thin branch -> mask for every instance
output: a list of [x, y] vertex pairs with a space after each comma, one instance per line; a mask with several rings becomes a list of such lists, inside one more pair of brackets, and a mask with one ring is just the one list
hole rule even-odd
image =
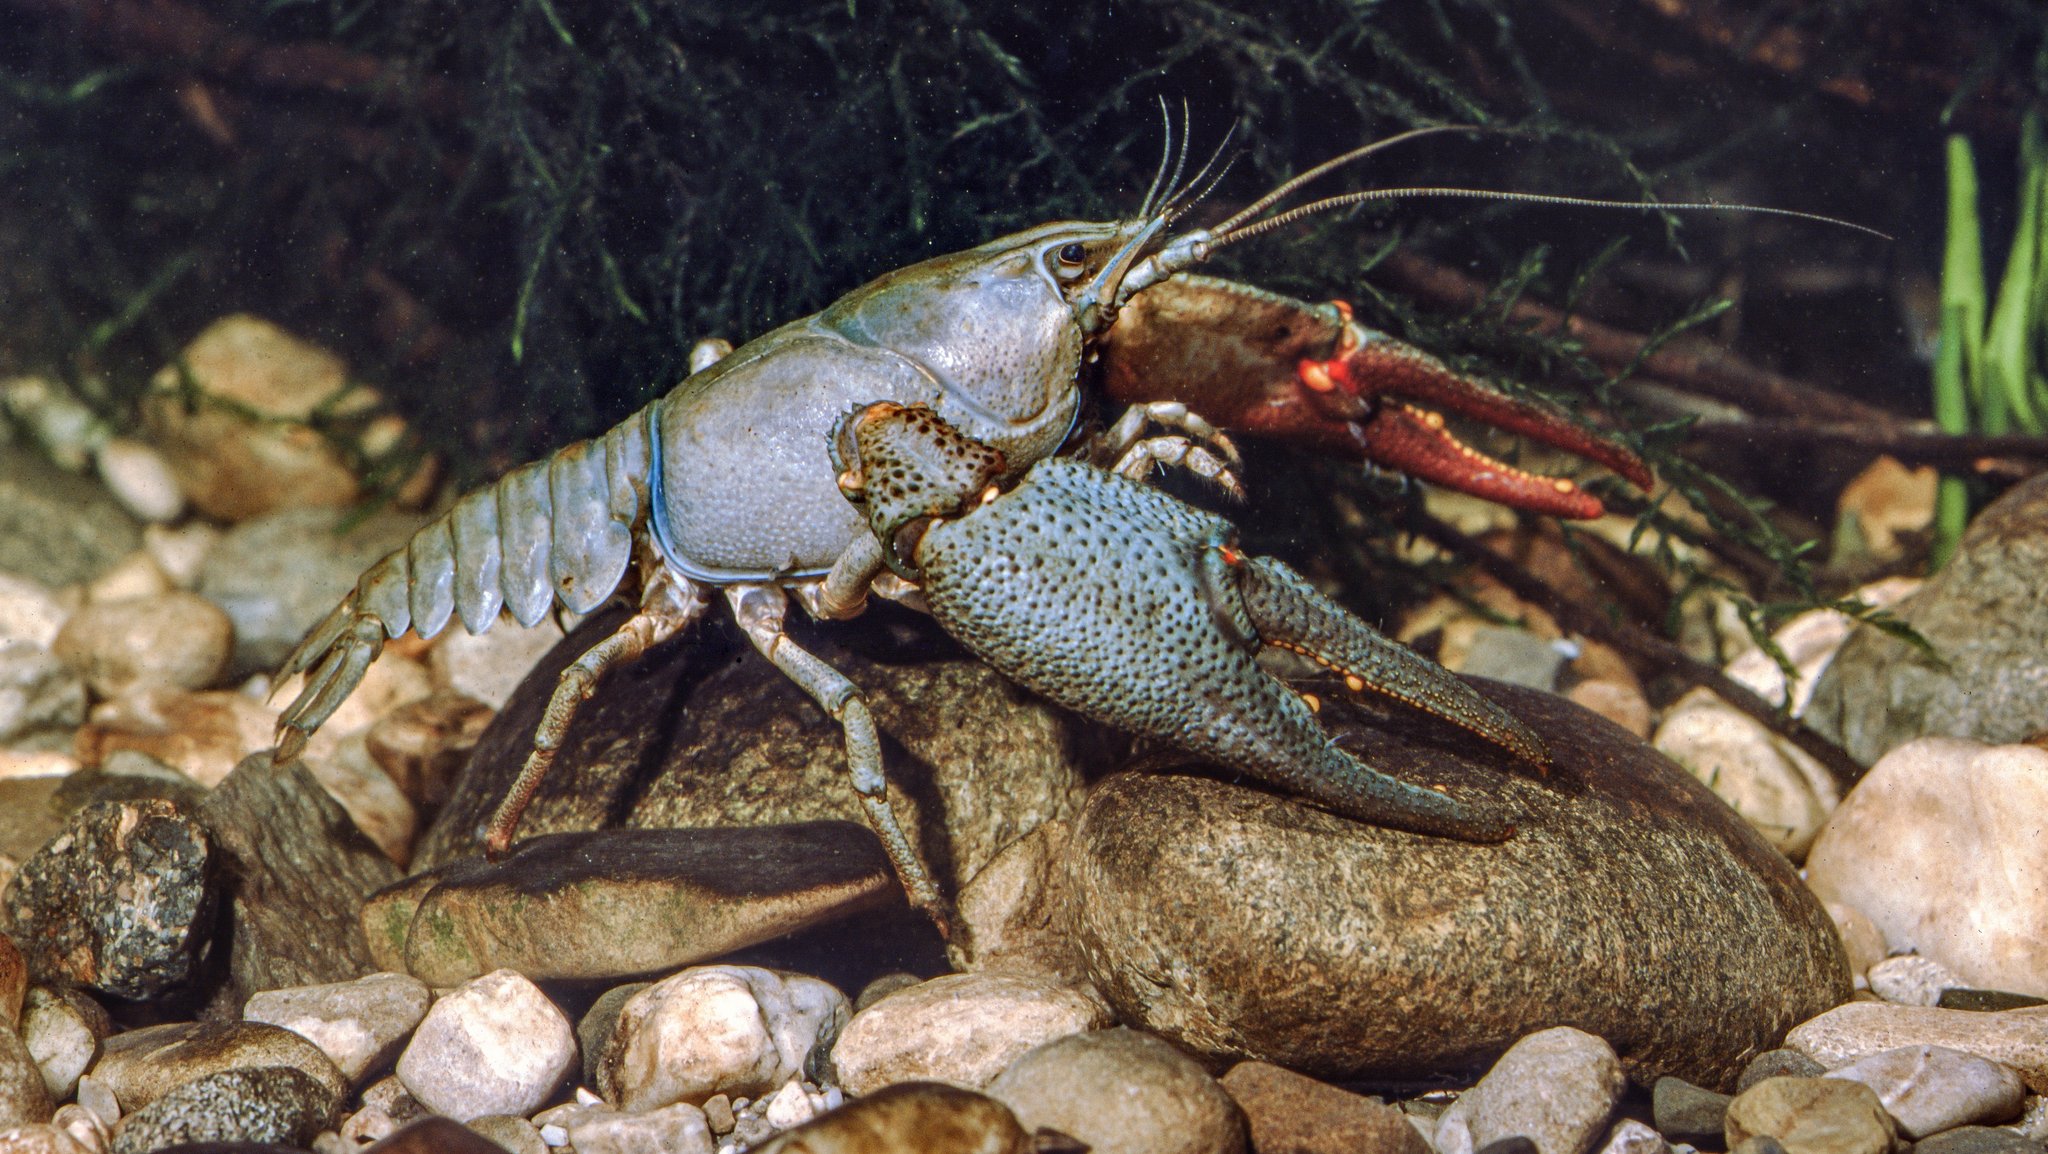
[[1492, 552], [1432, 515], [1417, 508], [1410, 511], [1407, 527], [1456, 557], [1483, 570], [1517, 596], [1549, 613], [1562, 627], [1607, 644], [1619, 652], [1640, 675], [1673, 675], [1691, 685], [1703, 687], [1792, 743], [1827, 769], [1846, 793], [1864, 773], [1864, 769], [1839, 746], [1787, 714], [1716, 667], [1691, 657], [1676, 645], [1629, 622], [1612, 620], [1589, 604], [1569, 597], [1507, 558]]
[[[2029, 435], [1951, 435], [1918, 423], [1876, 429], [1867, 425], [1804, 420], [1795, 417], [1736, 421], [1700, 421], [1689, 430], [1692, 437], [1748, 445], [1786, 445], [1811, 446], [1819, 442], [1865, 451], [1871, 455], [1888, 454], [1909, 465], [1932, 465], [1958, 469], [1977, 469], [1982, 462], [2018, 459], [2028, 463], [2018, 466], [2026, 476], [2039, 471], [2048, 460], [2048, 437]], [[1999, 467], [1999, 472], [2011, 472], [2010, 467]]]
[[[1510, 308], [1507, 319], [1545, 336], [1565, 336], [1575, 341], [1592, 360], [1611, 373], [1635, 365], [1640, 372], [1679, 389], [1729, 402], [1759, 415], [1798, 417], [1887, 429], [1905, 423], [1899, 415], [1753, 364], [1699, 337], [1684, 334], [1644, 356], [1646, 337], [1523, 299]], [[1469, 310], [1484, 305], [1490, 292], [1486, 284], [1410, 251], [1398, 249], [1373, 269], [1404, 292], [1439, 306]]]

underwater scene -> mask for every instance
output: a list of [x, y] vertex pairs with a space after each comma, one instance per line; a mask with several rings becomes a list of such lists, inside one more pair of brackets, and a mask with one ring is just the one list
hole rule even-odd
[[974, 4], [961, 0], [0, 0], [0, 1154], [2048, 1154], [2048, 7], [2025, 0], [1344, 0]]

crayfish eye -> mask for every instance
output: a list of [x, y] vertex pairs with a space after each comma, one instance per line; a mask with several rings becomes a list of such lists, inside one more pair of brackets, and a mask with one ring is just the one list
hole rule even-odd
[[1080, 242], [1069, 242], [1058, 249], [1053, 255], [1053, 274], [1062, 280], [1071, 280], [1081, 275], [1087, 254], [1086, 247]]
[[1085, 259], [1085, 246], [1079, 242], [1070, 242], [1059, 249], [1058, 258], [1063, 265], [1077, 266], [1083, 263]]

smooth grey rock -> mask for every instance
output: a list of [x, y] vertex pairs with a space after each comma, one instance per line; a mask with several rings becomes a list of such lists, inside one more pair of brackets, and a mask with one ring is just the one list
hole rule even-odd
[[401, 1047], [424, 1017], [433, 999], [425, 984], [407, 975], [379, 972], [351, 982], [264, 991], [249, 998], [243, 1009], [244, 1020], [264, 1022], [292, 1030], [317, 1044], [353, 1084], [359, 1085], [397, 1059]]
[[576, 1036], [583, 1063], [582, 1076], [585, 1085], [597, 1085], [599, 1059], [605, 1050], [618, 1024], [620, 1013], [627, 1001], [653, 983], [644, 981], [628, 983], [608, 989], [595, 1000], [577, 1023]]
[[1761, 1053], [1745, 1067], [1738, 1081], [1737, 1091], [1745, 1090], [1766, 1078], [1779, 1076], [1818, 1077], [1825, 1073], [1827, 1067], [1796, 1049], [1780, 1048]]
[[618, 830], [531, 838], [503, 862], [463, 861], [412, 877], [366, 902], [361, 921], [377, 940], [377, 955], [435, 986], [452, 985], [497, 968], [512, 968], [535, 978], [607, 979], [667, 970], [720, 955], [815, 924], [876, 909], [899, 899], [900, 889], [878, 842], [867, 829], [844, 822], [816, 822], [782, 827]]
[[1652, 1090], [1653, 1116], [1657, 1130], [1667, 1137], [1695, 1145], [1710, 1144], [1724, 1135], [1726, 1111], [1732, 1096], [1708, 1091], [1677, 1078], [1665, 1077], [1657, 1080]]
[[2015, 1069], [2034, 1093], [2048, 1093], [2048, 1010], [2026, 1009], [1990, 1013], [1895, 1005], [1879, 1002], [1851, 1002], [1799, 1025], [1787, 1035], [1786, 1044], [1833, 1070], [1867, 1056], [1903, 1047], [1930, 1045], [1963, 1051]]
[[575, 1067], [575, 1040], [569, 1019], [531, 982], [513, 971], [501, 970], [470, 981], [436, 1001], [398, 1061], [397, 1078], [426, 1107], [460, 1121], [492, 1114], [527, 1114], [540, 1107]]
[[[755, 1148], [757, 1154], [1047, 1154], [1062, 1150], [1058, 1143], [1035, 1143], [1006, 1106], [982, 1094], [951, 1085], [928, 1082], [904, 1082], [878, 1090]], [[1063, 1147], [1068, 1152], [1079, 1151], [1078, 1143]]]
[[1247, 1147], [1247, 1125], [1243, 1111], [1217, 1081], [1186, 1055], [1154, 1035], [1122, 1028], [1069, 1035], [1032, 1049], [1013, 1062], [988, 1085], [986, 1093], [1007, 1105], [1027, 1130], [1048, 1127], [1086, 1142], [1095, 1154], [1243, 1154]]
[[827, 983], [801, 974], [786, 974], [748, 966], [707, 966], [685, 970], [639, 991], [624, 1003], [596, 1066], [595, 1087], [604, 1098], [629, 1114], [683, 1102], [699, 1105], [716, 1093], [756, 1098], [772, 1093], [804, 1072], [818, 1047], [830, 1048], [853, 1013], [843, 994]]
[[1766, 1080], [1736, 1096], [1728, 1109], [1726, 1136], [1731, 1151], [1744, 1142], [1759, 1137], [1776, 1140], [1787, 1154], [1888, 1154], [1899, 1146], [1895, 1124], [1873, 1091], [1859, 1083], [1836, 1079], [1780, 1077]]
[[22, 1039], [42, 1074], [47, 1089], [53, 1101], [66, 1101], [72, 1096], [79, 1078], [98, 1057], [100, 1040], [111, 1032], [111, 1023], [104, 1009], [79, 992], [38, 986], [27, 991], [20, 1032]]
[[199, 577], [198, 592], [224, 610], [233, 622], [235, 641], [231, 670], [237, 675], [274, 670], [305, 633], [353, 589], [361, 573], [388, 553], [405, 545], [424, 518], [388, 509], [361, 519], [344, 509], [301, 508], [277, 512], [235, 525], [209, 550]]
[[1235, 1064], [1221, 1080], [1222, 1087], [1240, 1106], [1246, 1118], [1251, 1149], [1262, 1152], [1283, 1151], [1292, 1154], [1431, 1154], [1431, 1148], [1400, 1109], [1264, 1062], [1248, 1061]]
[[152, 595], [90, 603], [71, 615], [53, 644], [51, 651], [83, 675], [98, 695], [112, 699], [149, 685], [198, 691], [212, 685], [224, 671], [233, 646], [233, 625], [216, 605], [190, 592], [170, 591]]
[[1570, 1027], [1556, 1027], [1528, 1035], [1515, 1043], [1471, 1090], [1462, 1095], [1438, 1121], [1435, 1145], [1440, 1154], [1473, 1154], [1505, 1138], [1524, 1137], [1534, 1143], [1538, 1154], [1586, 1154], [1601, 1137], [1628, 1081], [1611, 1046], [1601, 1039]]
[[54, 588], [89, 581], [138, 548], [141, 528], [101, 486], [53, 467], [32, 452], [0, 452], [0, 572], [18, 574]]
[[[841, 729], [715, 613], [704, 628], [609, 675], [577, 713], [552, 773], [526, 812], [522, 832], [527, 835], [618, 826], [660, 828], [776, 825], [822, 820], [866, 821], [845, 769]], [[1099, 764], [1103, 732], [1053, 707], [959, 652], [928, 619], [879, 603], [857, 621], [815, 625], [790, 616], [791, 637], [855, 681], [867, 697], [883, 739], [891, 805], [947, 890], [956, 893], [1005, 847], [1047, 819], [1073, 817], [1081, 803], [1084, 765]], [[417, 850], [416, 869], [477, 851], [477, 833], [525, 761], [540, 714], [563, 666], [618, 626], [621, 615], [603, 610], [584, 622], [534, 668], [484, 734], [454, 793]]]
[[200, 825], [166, 800], [96, 803], [74, 815], [60, 834], [25, 862], [0, 899], [36, 982], [86, 986], [125, 999], [154, 998], [194, 983], [204, 966], [216, 909], [214, 848]]
[[1876, 1053], [1829, 1072], [1827, 1077], [1856, 1081], [1873, 1089], [1907, 1138], [1917, 1139], [1967, 1124], [2005, 1122], [2019, 1113], [2026, 1089], [2018, 1073], [2002, 1064], [1945, 1047], [1922, 1045]]
[[1917, 736], [1944, 735], [1997, 744], [2015, 743], [2048, 727], [2048, 589], [2040, 578], [2048, 566], [2048, 477], [2036, 476], [2015, 486], [1974, 518], [1955, 555], [1916, 592], [1891, 607], [1933, 647], [1932, 655], [1865, 625], [1854, 632], [1818, 681], [1805, 719], [1865, 766]]
[[947, 975], [892, 993], [853, 1015], [832, 1051], [832, 1063], [847, 1092], [862, 1096], [896, 1082], [935, 1080], [978, 1089], [985, 1086], [1026, 1051], [1062, 1036], [1110, 1026], [1112, 1016], [1090, 991], [1039, 975], [988, 972]]
[[1354, 715], [1333, 696], [1321, 712], [1334, 737], [1369, 764], [1394, 775], [1504, 802], [1524, 816], [1516, 835], [1501, 845], [1477, 845], [1398, 832], [1347, 820], [1279, 795], [1188, 775], [1119, 775], [1096, 785], [1073, 838], [1067, 918], [1094, 982], [1124, 1019], [1201, 1054], [1258, 1058], [1325, 1077], [1405, 1077], [1467, 1070], [1532, 1030], [1567, 1019], [1612, 1041], [1639, 1082], [1668, 1073], [1709, 1088], [1731, 1087], [1743, 1064], [1794, 1025], [1849, 997], [1850, 979], [1836, 928], [1784, 859], [1695, 779], [1619, 728], [1557, 697], [1495, 683], [1472, 683], [1542, 735], [1556, 762], [1546, 780], [1430, 721], [1389, 711]]
[[2048, 1004], [2048, 999], [2010, 991], [1961, 987], [1951, 987], [1944, 990], [1937, 1004], [1940, 1008], [1987, 1012], [2036, 1007]]
[[113, 1093], [124, 1115], [149, 1105], [175, 1088], [201, 1077], [225, 1071], [289, 1065], [312, 1078], [325, 1092], [324, 1116], [336, 1115], [348, 1091], [347, 1079], [312, 1042], [286, 1029], [261, 1023], [231, 1021], [206, 1023], [172, 1023], [118, 1033], [102, 1041], [101, 1056], [86, 1076]]
[[30, 642], [0, 640], [0, 742], [11, 742], [40, 732], [77, 728], [86, 718], [86, 687], [82, 678], [51, 652]]
[[179, 1143], [215, 1142], [296, 1144], [309, 1139], [329, 1122], [333, 1103], [327, 1089], [305, 1071], [285, 1065], [220, 1071], [180, 1085], [148, 1105], [124, 1117], [113, 1133], [112, 1154], [146, 1154]]
[[547, 1154], [548, 1148], [543, 1141], [537, 1128], [526, 1119], [512, 1115], [490, 1115], [469, 1121], [465, 1125], [475, 1133], [497, 1144], [510, 1154]]
[[319, 785], [301, 762], [272, 770], [265, 752], [247, 758], [209, 794], [196, 813], [225, 859], [231, 915], [230, 972], [243, 997], [258, 991], [352, 980], [376, 970], [357, 915], [365, 897], [397, 880], [399, 871], [353, 823], [343, 808]]

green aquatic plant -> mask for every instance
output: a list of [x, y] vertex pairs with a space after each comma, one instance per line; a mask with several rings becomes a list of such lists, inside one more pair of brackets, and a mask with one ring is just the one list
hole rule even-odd
[[[1987, 297], [1974, 155], [1966, 137], [1950, 136], [1947, 147], [1948, 216], [1940, 299], [1941, 321], [1932, 381], [1936, 422], [1949, 434], [2041, 434], [2048, 425], [2048, 379], [2042, 373], [2042, 350], [2048, 339], [2048, 234], [2042, 224], [2048, 200], [2048, 145], [2039, 113], [2028, 113], [2021, 132], [2019, 196], [2015, 229], [1995, 302]], [[1939, 493], [1933, 560], [1937, 568], [1952, 554], [1967, 522], [1970, 498], [1965, 477], [1944, 476]]]

